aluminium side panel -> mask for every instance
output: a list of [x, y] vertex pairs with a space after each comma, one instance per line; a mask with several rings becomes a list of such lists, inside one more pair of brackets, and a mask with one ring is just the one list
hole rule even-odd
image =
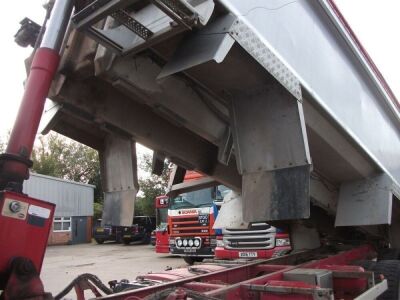
[[338, 25], [333, 21], [334, 17], [327, 7], [326, 1], [256, 0], [219, 0], [239, 17], [241, 21], [250, 26], [268, 47], [296, 75], [302, 86], [312, 98], [307, 100], [316, 102], [323, 110], [327, 112], [341, 129], [345, 131], [362, 150], [373, 159], [377, 166], [390, 176], [398, 184], [400, 180], [400, 161], [397, 156], [400, 151], [399, 114], [397, 110], [393, 108], [393, 103], [383, 91], [382, 86], [371, 74], [368, 70], [368, 66], [362, 61], [360, 53], [351, 46], [351, 42], [345, 35]]

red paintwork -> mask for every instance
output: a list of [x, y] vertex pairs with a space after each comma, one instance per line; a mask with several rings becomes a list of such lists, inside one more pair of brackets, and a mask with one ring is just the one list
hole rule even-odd
[[[168, 196], [164, 195], [160, 195], [162, 196], [157, 196], [155, 199], [155, 207], [158, 208], [168, 208], [169, 203], [168, 200], [169, 199]], [[164, 202], [162, 205], [160, 200], [164, 200]]]
[[155, 249], [156, 253], [169, 253], [169, 235], [167, 231], [163, 231], [157, 230], [155, 232], [156, 240], [156, 244]]
[[[43, 111], [45, 101], [49, 91], [52, 80], [57, 69], [60, 57], [57, 51], [45, 48], [41, 48], [36, 51], [25, 86], [25, 91], [13, 129], [10, 136], [9, 142], [7, 146], [6, 153], [16, 155], [25, 159], [29, 159]], [[5, 160], [2, 172], [6, 178], [1, 178], [2, 181], [11, 179], [21, 181], [29, 177], [28, 166], [24, 163], [11, 160]]]
[[257, 256], [258, 255], [255, 259], [267, 259], [273, 257], [276, 252], [286, 250], [291, 250], [291, 246], [283, 247], [275, 247], [274, 249], [264, 250], [252, 250], [254, 249], [248, 250], [244, 249], [239, 251], [240, 250], [234, 250], [226, 249], [222, 247], [216, 247], [215, 250], [215, 257], [218, 259], [236, 259], [240, 258], [239, 256], [239, 252], [257, 252]]
[[187, 170], [185, 174], [184, 179], [185, 183], [187, 181], [200, 179], [205, 177], [204, 175], [195, 171], [191, 171]]
[[222, 266], [216, 265], [211, 265], [203, 264], [201, 265], [197, 265], [193, 267], [193, 271], [189, 268], [184, 267], [162, 272], [152, 273], [143, 276], [139, 276], [139, 278], [142, 278], [162, 281], [165, 282], [170, 282], [182, 279], [198, 276], [198, 274], [209, 273], [217, 271], [225, 270], [226, 268]]
[[[363, 271], [360, 267], [349, 266], [350, 262], [366, 259], [375, 255], [373, 248], [367, 245], [339, 253], [320, 260], [312, 261], [297, 266], [289, 265], [284, 265], [285, 261], [289, 261], [290, 256], [278, 258], [280, 264], [270, 265], [268, 260], [258, 261], [235, 267], [228, 268], [216, 265], [195, 265], [192, 271], [186, 268], [150, 274], [140, 277], [146, 279], [154, 279], [166, 282], [165, 284], [145, 288], [138, 290], [121, 294], [116, 294], [105, 297], [108, 299], [126, 299], [132, 296], [138, 297], [139, 299], [165, 289], [184, 286], [203, 293], [204, 295], [214, 297], [222, 297], [225, 299], [254, 299], [258, 295], [253, 291], [246, 290], [246, 285], [268, 285], [272, 286], [281, 285], [299, 287], [306, 287], [306, 284], [299, 282], [289, 282], [283, 280], [283, 273], [296, 268], [315, 268], [328, 269], [346, 272]], [[355, 297], [344, 296], [346, 292], [352, 293], [359, 288], [360, 292], [365, 285], [365, 280], [355, 279], [345, 279], [349, 282], [345, 285], [343, 279], [334, 278], [335, 295], [335, 299], [351, 299]], [[312, 299], [307, 296], [295, 294], [281, 295], [262, 293], [259, 299]], [[196, 276], [196, 270], [200, 275], [205, 269], [213, 272]]]
[[8, 279], [7, 284], [2, 295], [1, 294], [1, 299], [5, 300], [22, 299], [46, 299], [53, 298], [45, 292], [43, 284], [40, 279], [39, 274], [33, 264], [32, 261], [26, 258], [18, 257], [20, 258], [14, 259], [10, 267], [10, 274]]
[[[334, 288], [337, 292], [335, 294], [337, 298], [344, 299], [352, 299], [351, 295], [352, 297], [360, 294], [366, 288], [368, 283], [366, 279], [335, 278], [333, 284], [334, 284]], [[324, 265], [324, 269], [335, 271], [348, 272], [361, 272], [365, 270], [359, 266], [338, 265]], [[343, 291], [347, 291], [346, 295]]]
[[[158, 253], [169, 253], [169, 236], [168, 231], [164, 231], [157, 228], [155, 231], [156, 244], [155, 248], [155, 252]], [[163, 210], [168, 210], [169, 203], [168, 200], [168, 196], [163, 195], [155, 198], [156, 216], [156, 226], [160, 226], [161, 222], [167, 222], [167, 220], [162, 219], [165, 214], [161, 214], [162, 209]], [[164, 200], [162, 205], [160, 200]]]
[[[30, 259], [33, 263], [38, 271], [40, 272], [47, 243], [49, 233], [54, 215], [55, 205], [20, 194], [11, 192], [4, 192], [0, 200], [0, 211], [3, 210], [4, 201], [6, 198], [11, 199], [45, 208], [50, 210], [50, 214], [48, 218], [43, 220], [43, 226], [36, 226], [28, 223], [28, 219], [29, 215], [26, 215], [26, 218], [17, 219], [0, 215], [0, 279], [3, 272], [5, 272], [9, 265], [11, 258], [20, 256]], [[5, 283], [0, 280], [0, 288]]]
[[[175, 237], [195, 236], [202, 237], [204, 246], [204, 239], [210, 238], [210, 236], [215, 236], [215, 231], [213, 227], [215, 220], [214, 212], [209, 214], [209, 222], [208, 226], [194, 226], [190, 227], [186, 226], [180, 227], [176, 227], [173, 225], [179, 225], [179, 224], [183, 225], [192, 224], [197, 225], [199, 224], [198, 219], [198, 209], [192, 209], [194, 210], [186, 209], [178, 209], [184, 214], [176, 216], [172, 216], [168, 215], [168, 227], [173, 229], [170, 232], [170, 236]], [[188, 219], [191, 218], [193, 219], [189, 221], [180, 221], [180, 219]], [[176, 233], [173, 231], [189, 231], [184, 233], [180, 232], [181, 233]], [[198, 232], [201, 230], [208, 230], [208, 232]]]
[[[239, 252], [257, 252], [257, 258], [254, 259], [267, 259], [273, 257], [276, 252], [277, 254], [281, 251], [290, 251], [292, 247], [288, 246], [279, 246], [281, 247], [276, 247], [272, 249], [266, 250], [253, 250], [255, 249], [248, 250], [244, 249], [240, 250], [241, 251], [237, 250], [226, 249], [222, 247], [216, 247], [215, 250], [215, 258], [220, 259], [236, 259], [240, 258], [239, 256]], [[275, 238], [289, 238], [289, 235], [285, 233], [277, 233]], [[223, 237], [218, 235], [217, 239], [222, 239]]]

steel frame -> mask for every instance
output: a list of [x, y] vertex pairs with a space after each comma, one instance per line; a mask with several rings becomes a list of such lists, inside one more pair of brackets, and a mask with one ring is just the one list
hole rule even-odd
[[[229, 299], [331, 299], [335, 296], [345, 299], [352, 299], [356, 297], [364, 300], [367, 294], [377, 296], [385, 291], [387, 282], [383, 281], [375, 286], [373, 273], [364, 271], [361, 267], [349, 265], [353, 262], [374, 257], [375, 253], [372, 247], [367, 245], [340, 251], [333, 255], [322, 249], [300, 252], [269, 260], [261, 260], [244, 264], [233, 264], [229, 261], [223, 270], [216, 271], [205, 274], [178, 280], [173, 280], [174, 276], [170, 278], [171, 282], [130, 291], [105, 296], [96, 299], [139, 299], [166, 291], [172, 291], [169, 296], [175, 299], [178, 294], [183, 295], [187, 292], [200, 294], [205, 299], [214, 299], [218, 298]], [[328, 289], [298, 281], [285, 281], [283, 277], [284, 273], [298, 268], [315, 269], [322, 269], [332, 271], [333, 279], [333, 291]], [[159, 280], [167, 277], [167, 273], [153, 273], [142, 277], [149, 280]], [[212, 262], [218, 265], [219, 261]]]

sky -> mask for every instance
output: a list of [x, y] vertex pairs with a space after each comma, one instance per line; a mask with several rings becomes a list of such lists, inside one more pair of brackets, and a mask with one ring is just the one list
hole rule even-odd
[[[335, 0], [337, 5], [365, 47], [396, 95], [400, 100], [400, 19], [397, 15], [400, 11], [400, 0]], [[14, 35], [19, 27], [19, 22], [26, 16], [41, 25], [46, 11], [41, 7], [45, 0], [14, 0], [5, 2], [3, 6], [3, 13], [0, 19], [0, 29], [1, 45], [0, 49], [1, 65], [0, 80], [1, 86], [0, 137], [4, 139], [8, 131], [12, 128], [23, 92], [23, 85], [26, 75], [24, 60], [30, 53], [32, 49], [19, 47], [14, 41]]]

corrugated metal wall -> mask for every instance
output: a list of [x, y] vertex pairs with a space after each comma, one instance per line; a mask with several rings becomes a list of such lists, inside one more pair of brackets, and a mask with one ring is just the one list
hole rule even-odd
[[37, 174], [32, 174], [31, 172], [29, 180], [25, 181], [23, 187], [23, 192], [27, 194], [31, 197], [57, 204], [56, 205], [56, 209], [55, 216], [63, 217], [78, 216], [93, 216], [94, 186], [74, 182]]

